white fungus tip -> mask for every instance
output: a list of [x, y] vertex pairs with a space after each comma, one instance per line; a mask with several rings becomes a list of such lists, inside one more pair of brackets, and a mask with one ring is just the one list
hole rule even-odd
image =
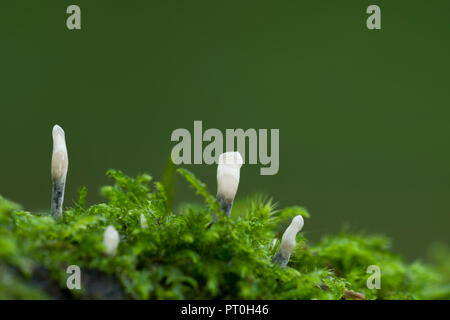
[[141, 213], [140, 218], [141, 227], [144, 228], [148, 228], [147, 220], [144, 214]]
[[303, 218], [301, 215], [297, 215], [297, 216], [293, 218], [291, 223], [286, 230], [283, 235], [282, 240], [285, 241], [294, 241], [295, 243], [295, 238], [298, 232], [303, 228], [304, 222]]
[[300, 215], [296, 215], [298, 216], [294, 217], [291, 223], [291, 227], [292, 225], [297, 231], [298, 232], [302, 229], [304, 224], [304, 220], [302, 216]]
[[285, 231], [282, 237], [282, 240], [280, 245], [280, 249], [279, 249], [282, 254], [282, 256], [287, 257], [288, 260], [289, 258], [291, 253], [294, 248], [296, 243], [295, 240], [298, 232], [303, 228], [304, 223], [303, 216], [299, 215], [293, 218], [291, 223]]
[[220, 155], [219, 158], [218, 164], [221, 165], [226, 165], [235, 167], [240, 168], [244, 162], [242, 157], [240, 153], [238, 152], [225, 152]]
[[68, 156], [65, 138], [65, 133], [63, 129], [59, 125], [55, 125], [52, 130], [53, 142], [53, 151], [51, 165], [51, 172], [53, 181], [59, 182], [65, 180], [67, 174], [68, 166]]
[[106, 254], [110, 256], [114, 256], [116, 253], [120, 239], [119, 234], [115, 228], [113, 227], [115, 226], [109, 225], [105, 230], [103, 236], [103, 243], [106, 249]]
[[54, 137], [57, 136], [64, 136], [65, 134], [64, 130], [60, 126], [56, 124], [56, 125], [53, 126], [52, 132]]
[[219, 155], [219, 162], [217, 172], [218, 195], [227, 202], [230, 203], [232, 202], [237, 192], [240, 176], [240, 169], [243, 163], [243, 160], [239, 152], [227, 152]]

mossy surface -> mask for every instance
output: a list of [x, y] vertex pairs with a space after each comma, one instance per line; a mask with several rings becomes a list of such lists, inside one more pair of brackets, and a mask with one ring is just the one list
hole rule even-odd
[[[177, 170], [204, 200], [205, 205], [187, 204], [175, 209], [171, 209], [172, 190], [166, 187], [174, 184], [170, 182], [154, 183], [148, 174], [132, 178], [112, 169], [108, 173], [114, 180], [114, 184], [101, 189], [108, 202], [86, 207], [87, 190], [82, 188], [77, 204], [72, 208], [65, 208], [62, 219], [56, 220], [47, 214], [35, 214], [23, 211], [14, 203], [0, 197], [0, 299], [45, 299], [49, 298], [134, 299], [328, 299], [361, 298], [363, 294], [366, 299], [450, 299], [450, 255], [445, 247], [433, 248], [434, 263], [428, 265], [417, 261], [409, 264], [391, 252], [389, 238], [345, 233], [325, 236], [319, 243], [310, 244], [300, 232], [296, 246], [287, 267], [279, 267], [271, 262], [280, 241], [274, 245], [274, 238], [280, 239], [284, 230], [294, 216], [301, 213], [306, 219], [310, 216], [304, 208], [297, 206], [277, 210], [271, 201], [257, 196], [235, 204], [232, 217], [225, 216], [220, 210], [216, 199], [192, 173], [181, 169]], [[121, 235], [116, 256], [106, 256], [103, 242], [103, 231], [112, 224]], [[66, 270], [69, 265], [77, 265], [81, 268], [82, 290], [68, 290], [66, 283], [68, 276]], [[371, 264], [381, 268], [381, 289], [368, 289], [366, 282], [370, 275], [366, 271]], [[218, 222], [207, 228], [214, 214], [219, 216]], [[141, 224], [144, 216], [147, 223]], [[308, 218], [304, 230], [308, 229]]]

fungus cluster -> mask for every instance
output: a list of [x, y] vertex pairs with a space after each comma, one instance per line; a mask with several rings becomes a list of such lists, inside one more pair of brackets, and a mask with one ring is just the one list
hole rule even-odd
[[[60, 126], [56, 125], [52, 129], [53, 143], [53, 150], [51, 164], [52, 191], [51, 214], [56, 218], [61, 217], [64, 198], [64, 194], [68, 169], [68, 156], [64, 130]], [[219, 156], [217, 171], [217, 199], [220, 204], [221, 210], [228, 216], [230, 216], [234, 200], [238, 189], [240, 178], [240, 169], [244, 162], [240, 152], [225, 152]], [[281, 266], [286, 266], [289, 261], [292, 252], [296, 244], [295, 240], [297, 234], [302, 228], [304, 224], [303, 217], [299, 215], [294, 218], [289, 226], [283, 234], [279, 248], [271, 261]], [[110, 225], [105, 229], [103, 237], [103, 244], [105, 248], [105, 253], [109, 256], [115, 256], [120, 240], [120, 236], [114, 226]], [[144, 215], [140, 215], [140, 223], [142, 228], [148, 228], [147, 220]], [[215, 214], [208, 228], [219, 219]], [[275, 238], [272, 248], [277, 244]]]

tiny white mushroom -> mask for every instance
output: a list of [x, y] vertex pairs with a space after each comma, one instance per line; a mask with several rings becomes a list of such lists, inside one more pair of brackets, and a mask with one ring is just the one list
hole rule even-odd
[[148, 226], [146, 218], [144, 215], [144, 214], [141, 213], [140, 218], [141, 227], [144, 228], [148, 228]]
[[217, 179], [218, 187], [217, 198], [221, 205], [222, 210], [229, 216], [231, 212], [232, 205], [238, 188], [240, 176], [240, 169], [243, 163], [242, 155], [238, 152], [227, 152], [219, 155], [219, 160], [217, 172]]
[[67, 172], [68, 172], [68, 156], [65, 138], [65, 133], [63, 129], [59, 126], [55, 125], [52, 130], [53, 144], [53, 148], [51, 164], [52, 192], [51, 210], [51, 214], [55, 217], [59, 217], [62, 215], [62, 211]]
[[294, 217], [291, 223], [284, 233], [282, 237], [281, 243], [278, 251], [274, 256], [272, 261], [282, 266], [286, 266], [289, 261], [292, 252], [296, 244], [295, 240], [298, 232], [303, 228], [304, 223], [303, 216], [299, 215]]
[[111, 225], [109, 225], [105, 230], [103, 236], [103, 243], [106, 249], [106, 254], [110, 256], [114, 256], [116, 253], [120, 239], [119, 234], [115, 228]]

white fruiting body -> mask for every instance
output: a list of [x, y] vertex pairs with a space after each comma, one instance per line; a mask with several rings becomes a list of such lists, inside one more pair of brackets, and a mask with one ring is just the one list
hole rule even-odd
[[52, 180], [57, 181], [65, 178], [67, 174], [68, 166], [68, 157], [64, 130], [60, 126], [56, 125], [52, 129], [53, 145], [53, 150], [51, 168]]
[[231, 212], [231, 207], [238, 188], [240, 176], [240, 169], [243, 163], [243, 159], [239, 152], [227, 152], [220, 155], [219, 160], [217, 172], [217, 180], [218, 186], [217, 199], [222, 203], [222, 208], [228, 216]]
[[274, 255], [273, 261], [283, 266], [286, 266], [290, 258], [290, 256], [296, 244], [295, 240], [298, 232], [303, 228], [304, 223], [303, 216], [299, 215], [294, 217], [291, 223], [284, 233], [282, 237], [281, 243], [278, 252]]
[[284, 233], [282, 237], [281, 243], [280, 246], [280, 250], [287, 254], [289, 253], [290, 254], [295, 246], [296, 242], [295, 241], [297, 233], [301, 230], [304, 224], [303, 216], [299, 215], [295, 217], [294, 217], [291, 223]]
[[217, 172], [218, 192], [221, 197], [227, 201], [232, 202], [236, 194], [238, 188], [240, 176], [240, 169], [243, 163], [243, 160], [239, 152], [227, 152], [220, 155], [219, 160]]
[[140, 221], [142, 229], [143, 228], [148, 228], [148, 226], [146, 218], [143, 213], [142, 215], [141, 213], [140, 217]]
[[52, 130], [53, 144], [53, 148], [51, 164], [51, 176], [53, 185], [52, 194], [51, 212], [53, 216], [60, 217], [62, 213], [62, 208], [63, 204], [65, 187], [66, 179], [68, 168], [68, 156], [65, 138], [65, 133], [63, 129], [59, 126], [55, 125]]
[[106, 254], [110, 256], [114, 256], [116, 253], [120, 239], [119, 234], [115, 228], [113, 227], [115, 226], [109, 225], [105, 230], [103, 236], [103, 243], [106, 249]]

